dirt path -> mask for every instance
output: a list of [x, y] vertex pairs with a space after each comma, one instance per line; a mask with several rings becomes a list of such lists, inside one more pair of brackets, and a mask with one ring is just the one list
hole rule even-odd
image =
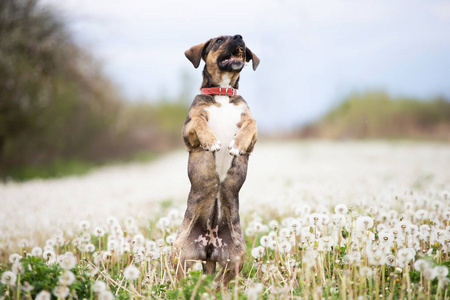
[[[438, 144], [369, 142], [260, 142], [251, 158], [247, 180], [241, 192], [241, 212], [291, 209], [297, 204], [306, 204], [314, 207], [318, 205], [330, 206], [340, 202], [349, 203], [371, 201], [392, 201], [396, 195], [403, 195], [412, 189], [441, 192], [450, 189], [450, 145]], [[31, 235], [38, 230], [50, 230], [76, 224], [81, 220], [87, 219], [94, 223], [103, 223], [110, 214], [120, 218], [131, 216], [141, 220], [147, 220], [160, 210], [162, 201], [184, 210], [189, 184], [186, 171], [188, 154], [181, 150], [169, 154], [152, 163], [144, 164], [134, 164], [104, 168], [84, 176], [50, 180], [36, 180], [24, 183], [14, 183], [0, 184], [0, 238], [13, 234]]]

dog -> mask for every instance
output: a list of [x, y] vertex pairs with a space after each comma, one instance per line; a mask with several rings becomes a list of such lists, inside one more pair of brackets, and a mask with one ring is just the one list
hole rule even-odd
[[186, 275], [186, 271], [198, 260], [202, 261], [204, 274], [215, 274], [217, 262], [222, 268], [215, 278], [217, 282], [226, 286], [242, 269], [245, 252], [245, 245], [239, 217], [239, 192], [246, 178], [248, 161], [257, 139], [257, 125], [251, 114], [248, 106], [242, 97], [237, 95], [238, 84], [241, 72], [246, 62], [252, 61], [253, 71], [258, 67], [260, 60], [245, 44], [241, 35], [215, 37], [202, 44], [192, 47], [184, 53], [196, 69], [200, 66], [201, 59], [205, 61], [201, 94], [196, 96], [187, 115], [182, 131], [184, 143], [189, 152], [188, 175], [191, 185], [185, 214], [174, 244], [176, 251], [175, 268], [179, 278]]

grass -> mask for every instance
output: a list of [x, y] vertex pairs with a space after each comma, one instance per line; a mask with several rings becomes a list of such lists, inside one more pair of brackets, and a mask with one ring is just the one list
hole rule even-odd
[[138, 226], [139, 222], [131, 217], [118, 221], [112, 216], [93, 229], [87, 220], [73, 226], [74, 236], [59, 229], [44, 233], [34, 241], [25, 240], [10, 234], [8, 239], [2, 238], [0, 264], [0, 295], [5, 299], [131, 299], [333, 299], [448, 299], [450, 230], [449, 192], [428, 193], [411, 193], [392, 197], [391, 201], [374, 203], [374, 207], [360, 206], [348, 207], [344, 204], [323, 208], [303, 204], [292, 207], [289, 214], [277, 215], [269, 211], [264, 215], [249, 214], [242, 216], [247, 253], [243, 269], [227, 288], [218, 286], [212, 277], [201, 274], [202, 262], [198, 261], [185, 279], [176, 280], [172, 262], [177, 259], [172, 246], [183, 212], [169, 207], [170, 201], [164, 204], [165, 213], [158, 218], [148, 219], [145, 226]]

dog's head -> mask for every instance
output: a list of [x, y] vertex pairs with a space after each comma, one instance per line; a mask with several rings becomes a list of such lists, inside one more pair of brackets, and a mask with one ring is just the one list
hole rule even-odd
[[232, 36], [222, 36], [208, 40], [208, 41], [202, 44], [194, 46], [185, 52], [186, 57], [191, 61], [195, 68], [198, 68], [202, 59], [205, 61], [205, 76], [211, 76], [210, 84], [217, 85], [220, 81], [223, 75], [226, 74], [231, 78], [235, 78], [236, 84], [239, 77], [239, 73], [243, 68], [246, 62], [252, 61], [253, 70], [256, 70], [259, 64], [260, 60], [245, 44], [241, 35], [236, 35]]

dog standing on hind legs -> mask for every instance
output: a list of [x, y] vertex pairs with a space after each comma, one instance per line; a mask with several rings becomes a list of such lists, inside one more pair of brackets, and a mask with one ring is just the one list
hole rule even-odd
[[178, 277], [183, 277], [196, 260], [203, 261], [203, 271], [207, 274], [215, 274], [217, 262], [222, 268], [216, 276], [216, 280], [226, 286], [236, 273], [242, 269], [245, 252], [245, 245], [239, 217], [239, 192], [246, 178], [249, 155], [253, 149], [257, 138], [257, 126], [244, 99], [237, 95], [239, 76], [246, 62], [252, 61], [253, 71], [257, 68], [260, 61], [245, 44], [241, 35], [215, 37], [200, 45], [194, 46], [184, 53], [196, 69], [203, 58], [205, 62], [201, 94], [196, 96], [191, 106], [182, 131], [184, 143], [189, 152], [188, 174], [191, 185], [185, 215], [174, 244], [178, 256], [175, 263]]

